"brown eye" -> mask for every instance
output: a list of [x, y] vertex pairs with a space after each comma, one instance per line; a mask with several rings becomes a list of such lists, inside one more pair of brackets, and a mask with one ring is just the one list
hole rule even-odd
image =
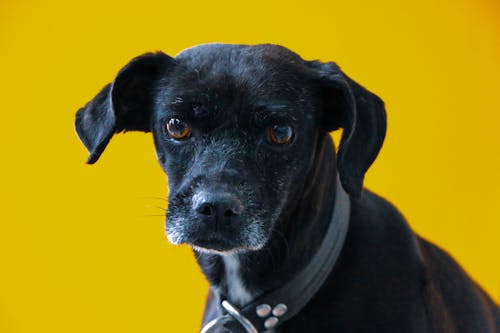
[[272, 143], [279, 144], [284, 144], [289, 142], [293, 139], [294, 135], [294, 129], [290, 126], [276, 125], [272, 125], [274, 126], [269, 127], [267, 131], [268, 131], [268, 138]]
[[189, 137], [191, 133], [191, 127], [185, 122], [177, 118], [172, 118], [166, 123], [166, 128], [171, 137], [177, 140], [180, 140], [185, 139]]

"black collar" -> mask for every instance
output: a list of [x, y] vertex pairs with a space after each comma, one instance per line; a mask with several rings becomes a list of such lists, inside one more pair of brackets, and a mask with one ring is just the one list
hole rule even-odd
[[238, 309], [226, 300], [221, 300], [221, 306], [225, 314], [211, 321], [202, 328], [201, 333], [210, 333], [221, 327], [230, 327], [232, 332], [258, 333], [275, 328], [294, 316], [304, 307], [319, 290], [331, 272], [339, 256], [345, 240], [349, 224], [350, 210], [350, 200], [348, 195], [344, 190], [337, 175], [335, 202], [331, 221], [320, 246], [310, 262], [291, 280], [278, 289], [269, 292], [259, 297], [243, 307]]

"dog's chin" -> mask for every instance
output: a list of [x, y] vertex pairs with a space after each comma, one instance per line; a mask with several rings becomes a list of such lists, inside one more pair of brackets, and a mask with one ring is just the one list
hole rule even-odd
[[[175, 245], [186, 244], [192, 247], [196, 252], [226, 255], [238, 253], [242, 253], [260, 250], [265, 246], [266, 242], [262, 237], [254, 237], [249, 241], [245, 241], [239, 240], [235, 237], [226, 237], [214, 235], [207, 237], [199, 238], [201, 237], [191, 237], [174, 233], [167, 233], [167, 237], [170, 242]], [[256, 239], [260, 239], [260, 241], [256, 241]]]
[[226, 241], [226, 240], [211, 239], [209, 240], [199, 241], [191, 243], [188, 243], [195, 251], [203, 253], [215, 254], [224, 255], [228, 255], [240, 253], [243, 253], [260, 250], [264, 247], [265, 243], [261, 244], [238, 244]]

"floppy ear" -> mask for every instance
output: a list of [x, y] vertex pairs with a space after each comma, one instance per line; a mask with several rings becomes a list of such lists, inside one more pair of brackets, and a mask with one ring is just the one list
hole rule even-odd
[[78, 135], [90, 154], [87, 163], [92, 164], [96, 162], [104, 150], [114, 133], [125, 131], [150, 131], [150, 117], [152, 109], [154, 86], [160, 76], [175, 62], [172, 58], [162, 53], [147, 53], [136, 58], [120, 70], [113, 82], [105, 86], [95, 97], [76, 113], [75, 126]]
[[385, 137], [386, 127], [386, 114], [383, 101], [378, 97], [355, 82], [343, 73], [336, 64], [313, 61], [309, 63], [315, 71], [316, 80], [319, 80], [321, 97], [323, 102], [323, 111], [322, 118], [324, 129], [328, 131], [332, 131], [339, 128], [344, 128], [340, 143], [337, 160], [338, 170], [343, 187], [352, 197], [359, 198], [362, 191], [364, 175], [377, 156]]

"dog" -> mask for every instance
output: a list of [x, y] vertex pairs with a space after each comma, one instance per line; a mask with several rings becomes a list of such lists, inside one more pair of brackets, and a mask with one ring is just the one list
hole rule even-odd
[[[90, 153], [87, 163], [95, 163], [114, 134], [124, 131], [152, 132], [159, 162], [168, 177], [169, 190], [165, 232], [172, 244], [189, 244], [210, 285], [201, 332], [380, 332], [387, 333], [434, 332], [487, 333], [500, 332], [500, 309], [447, 253], [415, 234], [393, 204], [362, 187], [364, 175], [381, 148], [386, 133], [386, 113], [382, 100], [351, 79], [333, 62], [307, 61], [284, 47], [269, 44], [253, 45], [206, 44], [188, 48], [173, 58], [161, 52], [144, 54], [132, 60], [93, 99], [77, 112], [75, 122], [77, 134]], [[329, 132], [341, 128], [343, 132], [337, 154]]]

